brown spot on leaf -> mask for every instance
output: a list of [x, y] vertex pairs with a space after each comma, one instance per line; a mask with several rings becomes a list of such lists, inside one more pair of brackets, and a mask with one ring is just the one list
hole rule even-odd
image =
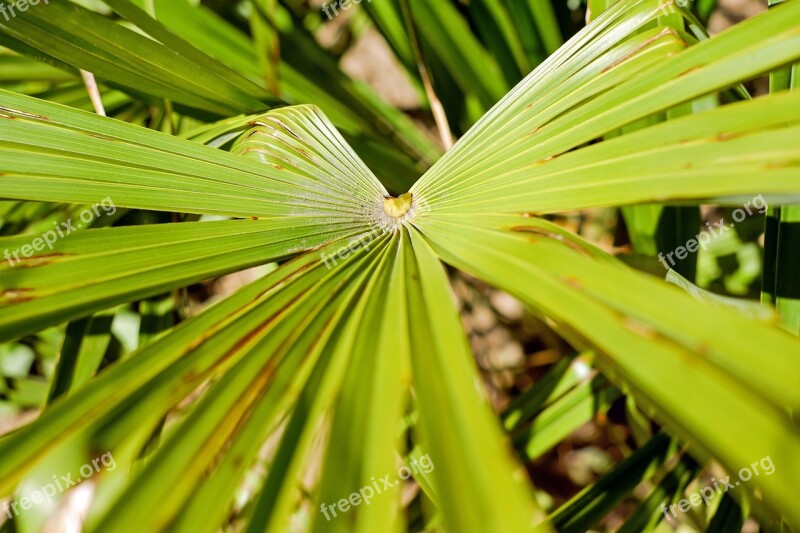
[[600, 73], [604, 73], [623, 63], [640, 52], [659, 39], [668, 35], [679, 36], [672, 28], [666, 28], [649, 39], [640, 44], [625, 55], [603, 69]]
[[700, 70], [703, 66], [699, 66], [697, 67], [693, 67], [679, 74], [678, 77], [681, 77], [686, 76], [696, 71]]
[[656, 340], [659, 336], [658, 332], [651, 326], [629, 316], [623, 316], [622, 319], [623, 326], [630, 331], [649, 340]]
[[557, 155], [550, 155], [535, 162], [530, 165], [532, 166], [536, 166], [545, 164], [557, 158], [559, 156]]
[[24, 268], [28, 269], [33, 268], [44, 266], [54, 263], [54, 261], [50, 261], [48, 260], [32, 262], [31, 260], [37, 259], [39, 258], [32, 258], [25, 263], [21, 263], [17, 266], [20, 268]]
[[107, 141], [116, 142], [121, 142], [119, 139], [105, 135], [88, 132], [83, 132], [81, 131], [80, 133], [96, 138]]
[[733, 133], [728, 133], [722, 132], [718, 134], [713, 138], [717, 141], [724, 141], [738, 137], [738, 135]]
[[17, 288], [15, 289], [6, 289], [0, 292], [0, 300], [4, 300], [8, 303], [12, 303], [13, 304], [31, 300], [34, 298], [26, 294], [34, 290], [33, 288]]
[[70, 253], [55, 252], [47, 254], [37, 255], [28, 258], [24, 257], [20, 258], [19, 266], [31, 267], [40, 266], [45, 263], [42, 262], [52, 263], [52, 259], [74, 255], [75, 254]]
[[561, 242], [574, 250], [590, 258], [591, 254], [577, 243], [569, 239], [565, 238], [565, 236], [552, 230], [533, 226], [516, 226], [509, 228], [511, 232], [516, 232], [531, 233]]
[[302, 140], [302, 138], [295, 132], [285, 123], [276, 117], [272, 116], [267, 118], [269, 120], [274, 122], [280, 125], [282, 129], [283, 129], [290, 135], [298, 140]]
[[559, 276], [559, 280], [560, 280], [569, 286], [575, 289], [580, 290], [584, 289], [583, 283], [578, 279], [571, 276], [561, 275], [563, 276]]
[[1, 117], [13, 119], [19, 117], [31, 118], [40, 120], [51, 121], [48, 117], [43, 116], [25, 112], [2, 106], [0, 106], [0, 112], [3, 111], [11, 114], [12, 115], [7, 115], [0, 113]]

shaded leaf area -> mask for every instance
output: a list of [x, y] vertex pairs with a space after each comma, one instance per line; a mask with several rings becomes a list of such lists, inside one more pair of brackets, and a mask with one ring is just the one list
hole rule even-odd
[[[382, 101], [367, 85], [351, 78], [341, 71], [334, 58], [318, 45], [311, 36], [295, 24], [282, 24], [274, 28], [263, 22], [257, 12], [254, 17], [259, 24], [264, 24], [279, 35], [284, 47], [293, 53], [284, 53], [275, 66], [279, 80], [282, 97], [292, 103], [312, 102], [321, 108], [365, 161], [381, 178], [386, 185], [400, 191], [406, 190], [415, 179], [439, 157], [440, 152], [412, 120], [399, 110]], [[193, 6], [185, 0], [156, 0], [149, 4], [159, 22], [194, 46], [251, 79], [260, 79], [263, 75], [257, 52], [247, 35], [204, 6]], [[283, 14], [283, 8], [277, 7], [278, 12]]]
[[481, 104], [487, 109], [503, 97], [506, 91], [500, 68], [471, 32], [465, 20], [461, 18], [453, 4], [442, 0], [427, 1], [419, 0], [411, 0], [408, 5], [415, 22], [424, 36], [451, 72], [462, 89], [474, 91]]
[[424, 66], [435, 95], [427, 94], [430, 106], [439, 105], [432, 98], [440, 102], [446, 116], [436, 120], [447, 122], [451, 131], [460, 136], [525, 75], [563, 42], [556, 11], [569, 12], [567, 5], [556, 6], [546, 2], [524, 2], [505, 0], [477, 0], [457, 6], [448, 1], [419, 2], [412, 0], [389, 0], [381, 3], [366, 2], [362, 5], [412, 79], [421, 83], [420, 64]]
[[634, 452], [597, 482], [588, 487], [549, 516], [560, 532], [579, 532], [588, 530], [626, 496], [643, 479], [666, 463], [670, 456], [675, 453], [674, 446], [667, 435], [659, 433]]
[[[152, 27], [145, 28], [156, 40], [149, 38], [76, 4], [63, 0], [53, 0], [45, 4], [35, 6], [0, 24], [0, 43], [21, 53], [29, 55], [63, 68], [67, 65], [88, 71], [137, 92], [172, 100], [200, 110], [223, 116], [244, 112], [255, 112], [279, 105], [283, 102], [252, 82], [178, 38], [164, 33], [153, 35], [161, 25], [152, 19]], [[131, 8], [126, 14], [135, 21], [150, 19], [145, 12], [127, 2], [116, 2]]]
[[[800, 336], [800, 278], [794, 265], [798, 262], [798, 250], [800, 250], [800, 206], [796, 205], [772, 206], [767, 212], [765, 231], [765, 238], [764, 280], [762, 290], [762, 299], [775, 305], [785, 328], [796, 335]], [[800, 86], [800, 62], [793, 65], [773, 72], [770, 76], [770, 93], [787, 90], [797, 93]], [[782, 3], [782, 0], [769, 1], [770, 9]]]

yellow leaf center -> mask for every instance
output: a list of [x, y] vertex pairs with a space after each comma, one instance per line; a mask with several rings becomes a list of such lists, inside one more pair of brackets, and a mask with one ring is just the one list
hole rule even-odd
[[408, 212], [412, 203], [412, 194], [408, 192], [396, 197], [392, 197], [384, 198], [383, 205], [385, 214], [394, 218], [400, 218]]

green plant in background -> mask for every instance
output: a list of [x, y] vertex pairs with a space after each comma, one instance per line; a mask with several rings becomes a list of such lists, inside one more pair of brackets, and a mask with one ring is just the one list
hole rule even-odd
[[[8, 48], [0, 63], [0, 192], [3, 220], [0, 250], [20, 250], [68, 219], [89, 225], [25, 256], [20, 265], [0, 264], [0, 337], [4, 360], [18, 363], [0, 392], [11, 405], [43, 408], [37, 419], [0, 438], [0, 494], [15, 501], [62, 475], [84, 476], [93, 496], [85, 509], [87, 530], [315, 530], [586, 531], [642, 486], [622, 531], [664, 528], [662, 508], [678, 502], [706, 463], [715, 459], [732, 475], [768, 456], [774, 468], [691, 515], [698, 528], [732, 532], [749, 515], [771, 530], [800, 526], [793, 483], [799, 476], [800, 341], [778, 326], [775, 314], [712, 296], [672, 272], [687, 292], [634, 269], [551, 220], [556, 213], [622, 205], [636, 251], [651, 257], [697, 232], [698, 212], [684, 204], [738, 206], [760, 194], [772, 206], [800, 203], [800, 94], [792, 91], [796, 69], [767, 96], [751, 100], [739, 83], [790, 67], [800, 59], [800, 3], [791, 0], [710, 39], [693, 13], [659, 0], [590, 1], [591, 23], [562, 45], [559, 19], [571, 14], [547, 2], [380, 0], [363, 3], [353, 25], [378, 29], [428, 108], [443, 143], [459, 138], [444, 154], [417, 123], [340, 70], [334, 54], [313, 38], [322, 14], [298, 2], [259, 0], [213, 9], [180, 0], [80, 2], [53, 0], [0, 23], [0, 44]], [[498, 418], [480, 391], [478, 375], [452, 296], [446, 265], [503, 289], [550, 323], [579, 353], [561, 360]], [[595, 483], [559, 507], [532, 483], [524, 468], [622, 396], [640, 445]], [[269, 263], [258, 279], [201, 312], [177, 312], [182, 288], [213, 277]], [[405, 464], [423, 464], [433, 468], [413, 471], [419, 493], [394, 489], [328, 520], [326, 505], [349, 498]], [[69, 492], [12, 517], [18, 531], [40, 530]], [[109, 119], [93, 113], [78, 74], [82, 70], [96, 76]], [[796, 253], [767, 253], [765, 269], [797, 273]], [[82, 468], [110, 453], [116, 466], [85, 475]], [[23, 372], [40, 357], [48, 383]], [[710, 2], [697, 2], [697, 15], [708, 17]], [[114, 203], [114, 214], [96, 208], [105, 198]]]

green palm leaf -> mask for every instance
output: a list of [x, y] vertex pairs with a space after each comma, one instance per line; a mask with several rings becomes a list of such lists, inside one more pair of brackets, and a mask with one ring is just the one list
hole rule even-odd
[[[128, 90], [170, 99], [218, 115], [256, 113], [209, 125], [181, 138], [7, 91], [0, 91], [0, 192], [5, 199], [92, 205], [107, 197], [116, 207], [247, 219], [82, 230], [27, 258], [20, 267], [0, 267], [0, 338], [6, 339], [250, 266], [282, 260], [278, 268], [185, 321], [48, 405], [37, 420], [0, 439], [0, 494], [22, 493], [54, 465], [72, 473], [107, 449], [120, 467], [92, 478], [97, 490], [86, 523], [88, 529], [217, 531], [234, 511], [248, 517], [250, 531], [287, 531], [299, 517], [310, 530], [400, 531], [410, 527], [402, 508], [400, 470], [428, 458], [431, 468], [414, 474], [428, 527], [457, 531], [540, 531], [590, 528], [674, 451], [665, 433], [659, 433], [599, 482], [548, 518], [514, 450], [515, 443], [526, 459], [537, 457], [622, 394], [630, 397], [701, 463], [715, 458], [731, 472], [771, 455], [781, 475], [753, 477], [741, 494], [762, 517], [779, 515], [800, 528], [792, 484], [800, 475], [800, 439], [794, 414], [800, 406], [800, 342], [771, 323], [751, 320], [727, 307], [709, 305], [656, 278], [637, 273], [580, 237], [533, 215], [585, 207], [689, 200], [735, 202], [759, 193], [776, 202], [800, 202], [799, 97], [791, 92], [725, 106], [587, 144], [613, 131], [799, 60], [800, 3], [794, 1], [699, 44], [655, 23], [663, 13], [657, 0], [615, 3], [512, 90], [404, 195], [393, 198], [320, 110], [306, 105], [267, 110], [280, 102], [179, 38], [126, 0], [108, 4], [155, 39], [150, 40], [88, 10], [61, 1], [1, 27], [22, 52], [91, 70]], [[545, 386], [509, 409], [504, 426], [519, 432], [510, 440], [484, 397], [443, 263], [512, 293], [580, 350], [591, 351], [596, 373], [558, 368]], [[501, 95], [497, 65], [472, 35], [460, 49], [455, 43], [467, 28], [445, 3], [413, 3], [415, 22], [447, 68], [488, 107]], [[653, 525], [646, 513], [685, 484], [690, 465], [668, 472], [628, 525]], [[547, 50], [559, 43], [553, 11], [529, 6]], [[404, 32], [388, 8], [375, 10], [399, 48]], [[248, 507], [238, 502], [243, 480], [263, 466], [267, 469], [247, 495]], [[23, 248], [31, 235], [1, 238], [0, 245]], [[365, 487], [375, 487], [374, 501], [365, 502]], [[389, 477], [382, 494], [376, 478]]]

